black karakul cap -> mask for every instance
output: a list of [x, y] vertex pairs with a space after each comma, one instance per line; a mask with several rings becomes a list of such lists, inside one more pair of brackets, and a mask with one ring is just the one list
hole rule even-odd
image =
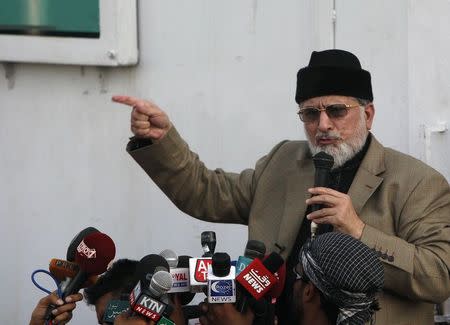
[[373, 101], [373, 98], [370, 73], [362, 68], [359, 59], [353, 54], [347, 51], [335, 49], [331, 49], [318, 52], [313, 50], [308, 66], [299, 70], [297, 76], [297, 86], [295, 100], [299, 104], [303, 101], [314, 97], [330, 95], [336, 95], [349, 96]]

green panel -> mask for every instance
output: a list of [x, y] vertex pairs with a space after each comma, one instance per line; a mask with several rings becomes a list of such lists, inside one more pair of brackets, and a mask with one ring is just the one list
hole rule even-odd
[[54, 35], [60, 36], [83, 37], [99, 37], [100, 33], [99, 0], [0, 0], [0, 33], [17, 34]]

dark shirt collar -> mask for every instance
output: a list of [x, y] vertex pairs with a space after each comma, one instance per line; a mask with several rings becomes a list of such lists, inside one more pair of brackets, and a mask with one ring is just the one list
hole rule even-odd
[[341, 166], [332, 170], [331, 171], [332, 174], [341, 173], [341, 172], [353, 169], [358, 169], [370, 145], [371, 139], [372, 137], [370, 132], [369, 132], [365, 143], [363, 147], [359, 152], [355, 154], [355, 156], [346, 162]]

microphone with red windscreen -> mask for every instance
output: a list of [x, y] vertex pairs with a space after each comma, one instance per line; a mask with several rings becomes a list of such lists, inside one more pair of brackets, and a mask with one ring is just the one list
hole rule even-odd
[[70, 262], [74, 262], [77, 249], [78, 246], [83, 239], [90, 234], [100, 232], [99, 230], [93, 227], [87, 227], [79, 232], [71, 241], [68, 246], [66, 256], [66, 260]]
[[[76, 248], [75, 256], [74, 256], [76, 264], [80, 267], [77, 273], [66, 286], [62, 293], [61, 299], [65, 299], [69, 295], [76, 293], [81, 289], [88, 278], [93, 275], [98, 275], [104, 273], [107, 269], [108, 264], [114, 259], [116, 250], [113, 240], [106, 234], [99, 232], [92, 232], [81, 240]], [[49, 321], [54, 315], [50, 312], [57, 306], [53, 305], [49, 305], [46, 312], [44, 320]]]
[[106, 271], [109, 263], [114, 259], [116, 250], [113, 240], [106, 234], [98, 232], [94, 232], [85, 237], [79, 244], [76, 250], [75, 261], [79, 266], [80, 270], [67, 286], [63, 293], [63, 299], [67, 296], [78, 292], [89, 276], [102, 274]]

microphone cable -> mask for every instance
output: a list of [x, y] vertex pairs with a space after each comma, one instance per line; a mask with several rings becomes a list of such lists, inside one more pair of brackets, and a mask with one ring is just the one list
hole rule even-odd
[[[52, 292], [47, 289], [43, 287], [36, 281], [35, 276], [35, 275], [39, 273], [43, 273], [48, 275], [53, 279], [55, 283], [57, 288], [56, 293], [59, 298], [62, 298], [62, 293], [61, 288], [59, 282], [49, 271], [43, 269], [39, 269], [34, 271], [31, 275], [31, 279], [34, 285], [39, 289], [44, 292], [48, 294], [52, 294]], [[52, 320], [50, 320], [45, 322], [45, 325], [53, 325], [53, 324]]]

